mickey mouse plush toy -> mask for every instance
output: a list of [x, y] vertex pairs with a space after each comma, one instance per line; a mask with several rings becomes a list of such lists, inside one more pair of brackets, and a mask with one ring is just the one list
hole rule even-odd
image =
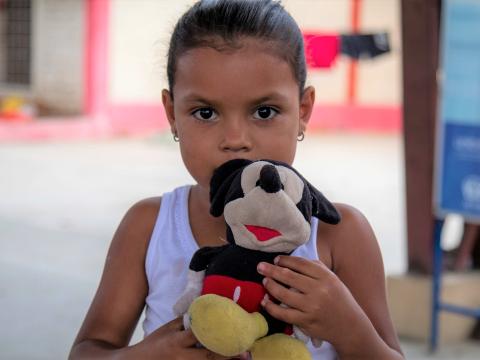
[[309, 240], [311, 215], [329, 224], [337, 224], [341, 218], [333, 205], [295, 170], [285, 163], [269, 160], [252, 161], [243, 159], [235, 159], [225, 163], [215, 170], [210, 185], [211, 215], [219, 217], [223, 212], [227, 226], [227, 244], [219, 247], [205, 247], [197, 250], [190, 262], [187, 287], [174, 307], [175, 314], [184, 316], [185, 327], [190, 327], [201, 344], [212, 351], [225, 356], [235, 356], [249, 350], [254, 360], [269, 359], [311, 359], [310, 353], [305, 345], [309, 338], [298, 329], [274, 318], [261, 308], [261, 302], [267, 292], [262, 283], [263, 278], [257, 271], [258, 262], [273, 262], [276, 256], [289, 254]]

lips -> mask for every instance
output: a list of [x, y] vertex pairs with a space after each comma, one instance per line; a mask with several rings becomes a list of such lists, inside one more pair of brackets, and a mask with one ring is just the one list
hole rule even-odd
[[261, 242], [269, 240], [282, 234], [279, 231], [265, 227], [258, 226], [252, 225], [245, 225], [246, 229], [252, 233], [254, 234], [258, 241], [262, 241]]

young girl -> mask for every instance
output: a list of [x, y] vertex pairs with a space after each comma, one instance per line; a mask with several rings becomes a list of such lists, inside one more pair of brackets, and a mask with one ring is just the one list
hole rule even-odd
[[[168, 60], [169, 90], [163, 90], [162, 99], [175, 141], [178, 141], [184, 164], [197, 183], [192, 186], [180, 187], [162, 197], [143, 200], [133, 206], [121, 222], [110, 247], [100, 285], [71, 351], [70, 359], [225, 359], [195, 345], [196, 341], [190, 330], [183, 330], [181, 319], [175, 319], [172, 308], [186, 284], [189, 259], [198, 247], [222, 245], [226, 230], [223, 217], [215, 218], [209, 214], [209, 183], [213, 170], [226, 161], [235, 158], [257, 159], [266, 158], [293, 163], [297, 142], [302, 140], [314, 104], [315, 92], [312, 87], [305, 87], [306, 69], [302, 35], [296, 23], [276, 0], [204, 0], [195, 4], [179, 20], [171, 38]], [[358, 210], [346, 205], [336, 204], [343, 219], [339, 225], [329, 225], [312, 220], [312, 234], [302, 253], [304, 257], [281, 257], [276, 265], [261, 263], [257, 271], [265, 277], [268, 292], [291, 308], [281, 307], [267, 300], [262, 304], [271, 315], [301, 328], [308, 336], [325, 340], [320, 348], [309, 347], [315, 359], [404, 359], [386, 305], [383, 265], [376, 239], [367, 221]], [[144, 307], [147, 315], [143, 325], [146, 337], [139, 343], [129, 347], [129, 341]], [[281, 284], [293, 284], [304, 292], [293, 292]]]

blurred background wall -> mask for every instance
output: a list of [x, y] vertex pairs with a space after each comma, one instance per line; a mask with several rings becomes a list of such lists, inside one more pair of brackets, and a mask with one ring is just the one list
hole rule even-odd
[[83, 106], [84, 85], [83, 64], [84, 58], [85, 6], [83, 1], [73, 0], [32, 0], [31, 4], [32, 20], [32, 36], [31, 81], [28, 88], [42, 113], [70, 115], [83, 113]]
[[[193, 1], [181, 0], [173, 2], [165, 0], [137, 0], [134, 7], [130, 0], [112, 0], [111, 5], [111, 17], [110, 32], [112, 37], [110, 51], [111, 63], [110, 76], [112, 80], [109, 89], [113, 102], [158, 102], [161, 89], [166, 87], [165, 70], [165, 56], [171, 31], [177, 18]], [[399, 0], [363, 0], [360, 12], [360, 28], [362, 32], [388, 32], [391, 39], [392, 53], [370, 61], [361, 61], [358, 65], [357, 99], [359, 104], [400, 106], [401, 100], [401, 50]], [[351, 18], [352, 4], [350, 0], [288, 0], [283, 3], [300, 25], [301, 29], [327, 33], [348, 33], [352, 31], [352, 23]], [[318, 89], [317, 98], [320, 103], [332, 103], [341, 104], [347, 102], [348, 66], [351, 60], [341, 55], [332, 68], [309, 71], [309, 82]]]
[[[103, 117], [104, 127], [121, 126], [124, 131], [133, 133], [137, 129], [160, 129], [167, 126], [160, 100], [161, 89], [166, 87], [166, 52], [171, 31], [177, 18], [194, 1], [140, 0], [0, 0], [0, 100], [12, 102], [11, 97], [17, 97], [17, 120], [48, 120], [53, 117], [66, 123]], [[307, 82], [317, 88], [317, 107], [312, 120], [312, 127], [340, 130], [360, 129], [400, 131], [401, 125], [401, 60], [400, 7], [399, 0], [285, 0], [284, 4], [298, 22], [303, 32], [324, 35], [337, 35], [359, 33], [387, 33], [389, 40], [390, 52], [371, 59], [362, 58], [358, 61], [341, 53], [328, 68], [310, 68]], [[15, 114], [0, 113], [0, 138], [6, 117], [12, 120]], [[82, 121], [83, 127], [91, 123]]]

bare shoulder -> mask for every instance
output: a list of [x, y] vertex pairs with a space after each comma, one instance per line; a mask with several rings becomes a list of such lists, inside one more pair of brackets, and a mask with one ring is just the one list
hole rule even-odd
[[140, 220], [144, 218], [143, 222], [146, 224], [151, 223], [156, 220], [161, 203], [161, 197], [149, 197], [151, 198], [146, 198], [139, 201], [132, 205], [125, 215], [125, 219], [129, 219]]
[[159, 212], [161, 201], [161, 197], [153, 197], [141, 200], [134, 204], [126, 213], [119, 225], [114, 235], [110, 248], [107, 260], [111, 259], [111, 255], [119, 255], [118, 252], [131, 254], [137, 254], [139, 258], [144, 259], [150, 238]]
[[84, 341], [96, 339], [118, 347], [125, 346], [129, 341], [143, 309], [148, 290], [148, 285], [145, 272], [145, 258], [149, 241], [160, 209], [161, 197], [156, 197], [139, 201], [128, 210], [120, 223], [114, 235], [106, 258], [102, 276], [96, 293], [80, 330], [75, 341], [74, 346]]
[[[127, 211], [118, 228], [114, 238], [114, 242], [119, 234], [120, 235], [123, 231], [130, 232], [134, 231], [137, 235], [133, 237], [139, 240], [149, 240], [149, 236], [145, 237], [145, 235], [151, 235], [158, 215], [161, 203], [161, 197], [152, 197], [141, 200], [136, 203]], [[137, 236], [142, 235], [144, 236]]]
[[319, 234], [329, 238], [333, 236], [335, 238], [329, 240], [333, 240], [337, 237], [341, 237], [341, 235], [346, 233], [360, 231], [358, 230], [369, 231], [371, 228], [368, 221], [362, 212], [354, 207], [350, 205], [339, 203], [333, 204], [341, 216], [341, 220], [339, 224], [335, 225], [323, 224], [319, 229]]
[[317, 238], [317, 246], [323, 262], [332, 270], [337, 274], [341, 269], [348, 257], [358, 255], [357, 249], [363, 252], [373, 251], [377, 254], [370, 254], [376, 258], [379, 254], [377, 241], [373, 231], [367, 219], [362, 212], [352, 206], [345, 204], [336, 203], [334, 204], [341, 216], [341, 220], [339, 224], [335, 225], [331, 225], [323, 223], [318, 227]]

